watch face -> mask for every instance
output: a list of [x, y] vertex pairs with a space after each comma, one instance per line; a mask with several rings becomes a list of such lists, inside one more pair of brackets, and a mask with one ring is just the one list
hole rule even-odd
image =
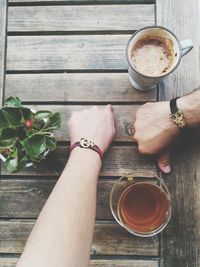
[[173, 121], [173, 122], [177, 124], [179, 128], [182, 128], [186, 126], [186, 124], [184, 116], [181, 110], [179, 110], [175, 113], [171, 114], [171, 118]]

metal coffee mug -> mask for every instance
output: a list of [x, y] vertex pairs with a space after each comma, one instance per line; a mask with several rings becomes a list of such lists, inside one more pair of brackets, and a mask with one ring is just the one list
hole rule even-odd
[[[133, 34], [128, 43], [126, 51], [127, 60], [129, 65], [128, 69], [130, 81], [134, 88], [135, 88], [142, 91], [147, 91], [152, 89], [156, 87], [159, 83], [162, 80], [176, 69], [180, 62], [182, 57], [192, 50], [193, 46], [193, 44], [192, 40], [188, 39], [187, 40], [179, 41], [175, 34], [166, 28], [159, 26], [154, 26], [150, 27], [146, 27], [139, 30], [135, 33]], [[137, 41], [147, 36], [160, 36], [160, 37], [169, 39], [172, 41], [173, 47], [174, 57], [174, 61], [172, 65], [167, 72], [163, 73], [162, 75], [153, 77], [154, 76], [148, 76], [141, 73], [137, 70], [136, 69], [133, 64], [131, 58], [131, 53], [133, 48]]]

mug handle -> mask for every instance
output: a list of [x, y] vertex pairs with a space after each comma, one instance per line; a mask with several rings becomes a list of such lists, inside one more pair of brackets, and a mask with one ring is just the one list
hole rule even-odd
[[187, 39], [185, 40], [184, 40], [180, 42], [182, 51], [182, 56], [183, 56], [190, 52], [191, 51], [193, 47], [193, 43], [191, 39]]

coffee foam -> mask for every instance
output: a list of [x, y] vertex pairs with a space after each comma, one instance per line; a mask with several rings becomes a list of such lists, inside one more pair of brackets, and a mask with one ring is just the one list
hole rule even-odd
[[173, 44], [171, 40], [167, 38], [165, 38], [158, 36], [146, 36], [137, 41], [132, 50], [131, 57], [131, 58], [133, 65], [137, 71], [147, 76], [160, 76], [168, 72], [173, 64], [174, 61]]

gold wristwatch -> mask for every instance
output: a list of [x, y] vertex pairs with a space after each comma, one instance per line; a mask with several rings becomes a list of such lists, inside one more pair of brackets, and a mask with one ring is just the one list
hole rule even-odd
[[186, 127], [186, 120], [185, 120], [183, 112], [179, 109], [178, 108], [176, 102], [179, 97], [177, 97], [173, 99], [170, 102], [170, 108], [171, 112], [170, 116], [172, 120], [178, 127], [182, 129]]

